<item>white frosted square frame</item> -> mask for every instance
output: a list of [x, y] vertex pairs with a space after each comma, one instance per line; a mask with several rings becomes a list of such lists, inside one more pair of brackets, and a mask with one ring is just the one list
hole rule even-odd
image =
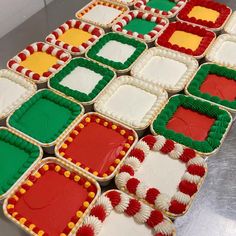
[[87, 68], [80, 66], [78, 66], [67, 75], [66, 75], [60, 83], [60, 84], [73, 90], [79, 91], [83, 93], [87, 94], [91, 93], [94, 88], [103, 77], [103, 76]]
[[197, 70], [198, 66], [198, 63], [196, 59], [190, 56], [181, 53], [177, 53], [171, 50], [166, 49], [160, 47], [156, 48], [152, 48], [146, 51], [137, 61], [131, 71], [131, 75], [135, 77], [140, 80], [145, 81], [155, 86], [160, 86], [167, 90], [167, 91], [171, 93], [175, 93], [183, 90], [185, 86], [188, 82], [193, 76]]
[[223, 34], [218, 37], [210, 49], [207, 55], [206, 54], [206, 59], [211, 62], [234, 69], [236, 69], [236, 58], [235, 54], [236, 50], [236, 36], [235, 36], [228, 34]]
[[130, 76], [121, 76], [111, 83], [103, 92], [95, 104], [95, 110], [107, 116], [125, 124], [137, 130], [142, 130], [148, 127], [155, 117], [165, 104], [167, 100], [168, 96], [166, 91], [159, 87], [154, 87], [147, 83]]
[[17, 74], [9, 70], [5, 69], [1, 70], [0, 71], [0, 120], [5, 118], [36, 92], [36, 85], [32, 82]]
[[229, 20], [225, 26], [225, 32], [229, 34], [236, 35], [236, 10], [231, 16]]

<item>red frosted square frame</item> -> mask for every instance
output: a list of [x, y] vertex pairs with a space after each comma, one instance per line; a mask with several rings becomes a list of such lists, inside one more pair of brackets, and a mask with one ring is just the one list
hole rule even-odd
[[[78, 122], [62, 139], [57, 145], [55, 150], [56, 154], [60, 159], [74, 165], [74, 167], [84, 171], [100, 182], [106, 182], [112, 179], [115, 175], [118, 169], [134, 146], [138, 138], [136, 132], [132, 129], [125, 126], [105, 117], [97, 113], [92, 112], [84, 115]], [[94, 143], [89, 146], [91, 139]], [[112, 139], [111, 135], [115, 135], [114, 139]], [[99, 160], [94, 161], [95, 156]], [[96, 129], [93, 134], [92, 128]], [[108, 140], [105, 143], [104, 140]], [[74, 155], [73, 152], [77, 152]]]
[[[70, 219], [64, 226], [64, 228], [60, 235], [71, 236], [79, 225], [81, 224], [83, 219], [92, 207], [97, 198], [100, 193], [100, 188], [97, 182], [88, 176], [70, 166], [58, 159], [49, 157], [40, 162], [28, 173], [27, 177], [20, 182], [11, 192], [9, 196], [4, 203], [4, 213], [8, 218], [30, 234], [33, 235], [48, 236], [53, 234], [46, 230], [52, 231], [49, 225], [48, 228], [40, 228], [35, 221], [36, 221], [41, 225], [47, 226], [44, 224], [51, 224], [47, 217], [50, 217], [52, 213], [56, 224], [61, 221], [67, 221], [67, 219], [63, 219], [61, 218], [66, 214], [66, 218], [71, 214]], [[56, 178], [59, 178], [69, 185], [68, 189], [71, 191], [75, 191], [72, 187], [78, 186], [83, 192], [85, 196], [74, 213], [68, 212], [68, 208], [72, 205], [73, 198], [69, 201], [62, 202], [63, 207], [67, 209], [65, 214], [58, 214], [62, 205], [53, 206], [53, 202], [55, 202], [59, 199], [55, 196], [53, 197], [53, 201], [45, 207], [55, 207], [55, 212], [49, 212], [45, 214], [46, 219], [38, 216], [44, 208], [40, 209], [32, 210], [25, 202], [27, 198], [29, 201], [29, 196], [31, 193], [31, 204], [36, 203], [40, 205], [39, 198], [35, 198], [37, 192], [42, 192], [40, 199], [42, 205], [44, 198], [48, 198], [48, 194], [42, 194], [45, 190], [39, 188], [44, 188], [45, 184], [45, 181], [51, 184], [53, 180], [57, 182]], [[26, 215], [27, 213], [29, 220], [22, 212], [23, 210]], [[51, 175], [51, 181], [44, 178], [49, 178]], [[38, 190], [36, 187], [38, 183]], [[44, 184], [41, 184], [43, 180]], [[74, 204], [73, 208], [75, 208]]]
[[[203, 27], [197, 26], [183, 22], [174, 22], [170, 23], [166, 30], [160, 35], [156, 41], [156, 46], [161, 46], [180, 52], [193, 56], [198, 59], [200, 59], [205, 56], [206, 53], [209, 48], [214, 41], [216, 37], [215, 33]], [[170, 44], [169, 40], [175, 31], [185, 31], [183, 32], [194, 34], [198, 36], [202, 37], [202, 39], [198, 47], [194, 52], [193, 50], [174, 44]]]

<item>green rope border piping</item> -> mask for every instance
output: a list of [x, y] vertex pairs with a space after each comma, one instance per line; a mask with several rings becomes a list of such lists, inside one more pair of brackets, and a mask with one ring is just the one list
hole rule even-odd
[[[172, 97], [153, 123], [153, 129], [155, 132], [184, 145], [192, 148], [203, 153], [210, 153], [220, 146], [223, 137], [231, 121], [231, 117], [227, 111], [221, 109], [217, 106], [205, 101], [198, 100], [188, 96], [180, 95]], [[190, 138], [180, 133], [175, 132], [166, 128], [167, 123], [176, 111], [179, 106], [183, 106], [185, 108], [197, 111], [204, 114], [215, 118], [216, 120], [210, 130], [207, 139], [204, 141], [197, 141]]]
[[28, 153], [29, 157], [25, 163], [19, 168], [17, 173], [13, 176], [6, 182], [2, 185], [0, 185], [0, 196], [7, 192], [15, 183], [25, 172], [33, 163], [39, 156], [40, 155], [40, 151], [39, 147], [27, 141], [7, 130], [3, 129], [1, 130], [0, 131], [0, 142], [3, 142], [8, 143], [22, 150], [27, 153]]
[[217, 75], [220, 76], [225, 77], [230, 80], [235, 80], [236, 83], [236, 71], [222, 66], [219, 66], [215, 64], [204, 64], [199, 70], [193, 79], [190, 83], [187, 89], [187, 93], [188, 92], [192, 95], [218, 104], [232, 109], [236, 109], [236, 98], [233, 102], [226, 100], [220, 99], [219, 97], [210, 95], [211, 94], [201, 92], [200, 89], [201, 86], [205, 80], [208, 74], [212, 73]]
[[52, 102], [62, 106], [71, 111], [71, 116], [65, 123], [62, 128], [55, 133], [51, 138], [40, 140], [37, 141], [45, 143], [50, 143], [56, 140], [58, 136], [62, 133], [67, 126], [72, 123], [75, 118], [81, 113], [82, 109], [80, 105], [73, 102], [59, 95], [58, 95], [51, 91], [46, 89], [39, 92], [37, 94], [32, 97], [10, 116], [9, 120], [9, 124], [14, 128], [30, 136], [30, 132], [29, 131], [24, 129], [25, 128], [21, 126], [17, 123], [20, 118], [29, 110], [32, 105], [42, 98], [46, 98]]
[[[109, 33], [100, 38], [99, 41], [94, 45], [93, 45], [87, 53], [87, 56], [92, 59], [109, 66], [117, 70], [124, 70], [129, 68], [134, 62], [142, 53], [146, 48], [146, 44], [142, 42], [132, 38], [129, 38], [117, 33]], [[110, 41], [110, 40], [114, 40], [124, 44], [127, 44], [136, 48], [136, 49], [132, 55], [123, 63], [119, 62], [115, 62], [97, 55], [97, 54], [106, 43]]]
[[[63, 93], [68, 96], [72, 97], [80, 102], [89, 102], [93, 100], [115, 76], [115, 73], [111, 70], [102, 66], [95, 62], [82, 58], [77, 58], [73, 59], [61, 70], [50, 79], [49, 83], [51, 87]], [[103, 76], [103, 77], [89, 94], [86, 94], [77, 90], [74, 90], [60, 84], [60, 82], [78, 66], [86, 68], [91, 70]]]

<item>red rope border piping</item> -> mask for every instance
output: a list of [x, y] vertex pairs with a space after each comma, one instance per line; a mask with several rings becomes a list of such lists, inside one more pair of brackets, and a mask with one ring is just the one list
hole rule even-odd
[[[195, 194], [198, 190], [200, 186], [199, 184], [203, 179], [207, 173], [207, 169], [206, 164], [203, 158], [199, 157], [194, 150], [185, 147], [171, 140], [166, 139], [162, 136], [158, 135], [159, 136], [148, 135], [141, 139], [136, 146], [131, 152], [125, 162], [122, 166], [116, 178], [116, 184], [119, 189], [123, 189], [129, 193], [134, 195], [144, 200], [158, 209], [162, 208], [164, 206], [162, 210], [166, 211], [170, 213], [175, 217], [179, 216], [185, 213], [189, 206]], [[147, 187], [134, 177], [136, 171], [142, 163], [148, 154], [149, 150], [159, 151], [170, 156], [175, 159], [178, 159], [184, 163], [186, 163], [187, 169], [179, 185], [177, 192], [179, 196], [176, 200], [175, 195], [171, 198], [169, 203], [166, 202], [163, 206], [163, 198], [162, 194], [158, 189], [154, 188]]]
[[[68, 20], [63, 24], [46, 37], [46, 42], [60, 47], [68, 51], [73, 55], [79, 55], [83, 54], [90, 45], [94, 44], [95, 41], [105, 34], [102, 28], [83, 22], [79, 20]], [[72, 28], [81, 30], [89, 33], [92, 34], [90, 39], [86, 42], [82, 43], [80, 46], [76, 47], [68, 44], [62, 41], [58, 40], [59, 36], [64, 34], [67, 31]]]

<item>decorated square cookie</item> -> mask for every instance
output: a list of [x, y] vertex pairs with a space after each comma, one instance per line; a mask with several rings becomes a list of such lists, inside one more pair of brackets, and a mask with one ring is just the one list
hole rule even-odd
[[99, 98], [95, 104], [95, 110], [109, 117], [125, 124], [137, 130], [143, 130], [148, 127], [155, 117], [155, 116], [162, 108], [166, 102], [168, 97], [166, 91], [159, 87], [154, 87], [149, 84], [129, 76], [121, 76], [116, 79], [111, 85], [106, 88]]
[[222, 29], [229, 18], [231, 14], [232, 10], [227, 6], [224, 4], [213, 1], [199, 0], [192, 0], [188, 1], [184, 8], [179, 12], [178, 16], [177, 16], [179, 20], [186, 21], [195, 24], [207, 27], [215, 31], [218, 31]]
[[126, 194], [121, 192], [117, 190], [110, 190], [102, 195], [98, 200], [95, 205], [90, 212], [90, 215], [85, 218], [82, 226], [78, 230], [76, 236], [108, 236], [112, 235], [117, 236], [121, 235], [152, 236], [176, 236], [176, 231], [174, 225], [171, 221], [158, 210], [154, 210], [150, 207], [146, 205], [142, 202], [131, 197]]
[[95, 62], [84, 58], [74, 58], [60, 71], [51, 78], [49, 82], [49, 87], [66, 95], [72, 97], [76, 100], [80, 102], [84, 105], [88, 105], [93, 104], [99, 95], [102, 91], [116, 76], [114, 71]]
[[34, 165], [42, 157], [43, 153], [42, 149], [38, 146], [30, 141], [6, 128], [1, 127], [0, 130], [0, 200], [4, 199], [8, 195], [11, 190], [25, 175]]
[[212, 154], [217, 151], [223, 142], [225, 137], [228, 132], [232, 122], [232, 118], [229, 112], [223, 109], [221, 109], [217, 106], [205, 101], [182, 95], [175, 95], [169, 99], [169, 101], [163, 109], [158, 115], [151, 127], [153, 132], [157, 134], [163, 135], [165, 137], [173, 140], [196, 150], [200, 153], [204, 155], [208, 155]]
[[112, 27], [113, 31], [121, 33], [143, 41], [147, 43], [153, 42], [163, 31], [167, 26], [169, 22], [168, 21], [167, 19], [155, 16], [153, 14], [149, 13], [142, 12], [142, 11], [135, 10], [129, 12], [125, 15]]
[[43, 42], [39, 42], [31, 44], [27, 47], [17, 55], [8, 61], [8, 67], [18, 73], [31, 79], [36, 83], [42, 83], [47, 82], [47, 80], [67, 63], [71, 58], [70, 54], [63, 50]]
[[61, 159], [73, 164], [75, 168], [85, 171], [93, 176], [97, 180], [101, 182], [106, 182], [112, 179], [117, 171], [117, 170], [128, 154], [136, 142], [137, 140], [137, 135], [135, 131], [105, 117], [97, 113], [86, 113], [80, 120], [72, 130], [56, 145], [56, 153]]
[[231, 69], [214, 64], [207, 63], [202, 65], [194, 77], [190, 82], [186, 89], [187, 94], [194, 96], [194, 97], [203, 99], [214, 103], [221, 106], [226, 109], [235, 113], [236, 109], [236, 71]]
[[31, 235], [56, 235], [71, 236], [75, 234], [76, 227], [80, 225], [82, 220], [86, 215], [95, 202], [97, 197], [100, 193], [100, 187], [94, 180], [69, 166], [55, 158], [46, 158], [37, 165], [31, 173], [29, 173], [25, 179], [21, 181], [19, 185], [15, 187], [8, 198], [4, 203], [4, 212], [7, 217]]
[[24, 134], [33, 139], [43, 147], [49, 147], [54, 145], [59, 137], [74, 121], [77, 118], [83, 113], [83, 107], [77, 103], [76, 103], [49, 90], [45, 89], [46, 90], [40, 90], [11, 115], [8, 120], [8, 126]]
[[29, 98], [35, 93], [36, 93], [36, 85], [30, 81], [25, 79], [25, 78], [9, 70], [3, 69], [5, 70], [0, 70], [0, 120], [4, 119], [19, 106]]
[[182, 22], [172, 22], [156, 41], [156, 44], [176, 51], [188, 54], [197, 58], [198, 59], [204, 57], [207, 52], [207, 51], [215, 39], [216, 37], [215, 33], [203, 27], [195, 26], [194, 25]]
[[164, 48], [159, 47], [157, 48], [152, 48], [146, 51], [137, 61], [133, 67], [131, 71], [131, 75], [138, 79], [149, 83], [154, 86], [161, 86], [170, 93], [175, 93], [183, 90], [188, 81], [192, 78], [198, 67], [198, 63], [196, 59], [188, 55], [178, 53]]
[[98, 40], [98, 42], [90, 48], [86, 55], [89, 58], [106, 65], [112, 68], [118, 72], [122, 73], [126, 72], [130, 70], [133, 64], [142, 53], [146, 50], [147, 46], [146, 44], [138, 40], [124, 36], [120, 34], [116, 33], [108, 33]]
[[207, 165], [203, 158], [197, 155], [195, 151], [179, 144], [160, 135], [156, 136], [148, 135], [140, 140], [130, 154], [120, 169], [115, 181], [117, 186], [119, 189], [128, 193], [145, 202], [151, 206], [167, 214], [169, 217], [174, 218], [185, 214], [188, 210], [206, 175], [207, 169]]
[[66, 50], [71, 54], [75, 56], [77, 56], [85, 53], [88, 47], [95, 43], [97, 39], [101, 37], [104, 33], [103, 29], [99, 27], [94, 27], [93, 25], [83, 22], [79, 20], [74, 20], [74, 19], [66, 22], [59, 27], [46, 37], [46, 42], [47, 42], [60, 47]]

